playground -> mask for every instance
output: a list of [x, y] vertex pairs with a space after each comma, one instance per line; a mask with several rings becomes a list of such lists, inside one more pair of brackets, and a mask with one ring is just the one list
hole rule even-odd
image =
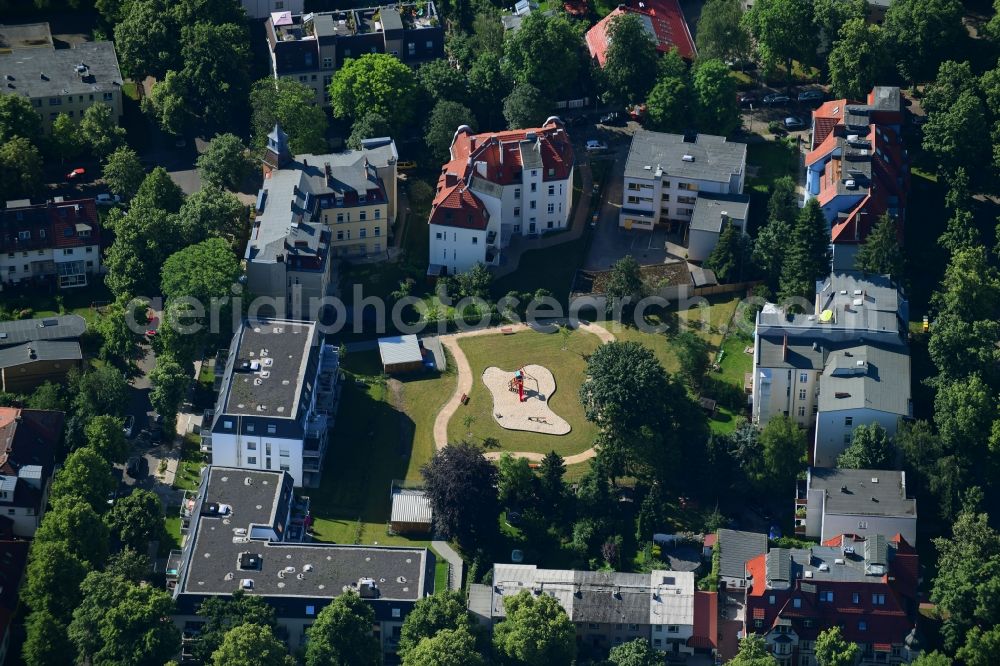
[[565, 435], [571, 431], [571, 425], [551, 409], [549, 402], [556, 390], [556, 382], [552, 372], [542, 365], [530, 364], [512, 372], [493, 366], [486, 368], [482, 375], [482, 381], [491, 393], [493, 401], [493, 417], [497, 424], [508, 430], [518, 430], [550, 435]]

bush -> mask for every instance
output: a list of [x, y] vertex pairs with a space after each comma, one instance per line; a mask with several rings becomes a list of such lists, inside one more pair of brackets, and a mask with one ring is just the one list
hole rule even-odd
[[783, 133], [784, 129], [782, 123], [775, 120], [768, 123], [768, 131], [773, 134], [777, 135]]

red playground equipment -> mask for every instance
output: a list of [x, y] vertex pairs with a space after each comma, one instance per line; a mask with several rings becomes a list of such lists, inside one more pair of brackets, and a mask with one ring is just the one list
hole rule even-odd
[[514, 372], [514, 376], [509, 383], [509, 391], [518, 393], [520, 403], [521, 402], [525, 402], [524, 384], [525, 380], [530, 380], [535, 381], [537, 387], [537, 381], [536, 379], [527, 374], [523, 366]]

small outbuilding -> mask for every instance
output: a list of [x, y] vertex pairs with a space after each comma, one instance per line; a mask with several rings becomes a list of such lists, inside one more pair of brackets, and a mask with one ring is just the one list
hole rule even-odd
[[420, 343], [415, 335], [409, 335], [395, 336], [380, 338], [378, 343], [384, 374], [400, 374], [419, 371], [423, 369], [423, 355]]
[[429, 534], [432, 529], [432, 511], [429, 498], [423, 490], [393, 487], [390, 523], [390, 527], [393, 532], [399, 534]]

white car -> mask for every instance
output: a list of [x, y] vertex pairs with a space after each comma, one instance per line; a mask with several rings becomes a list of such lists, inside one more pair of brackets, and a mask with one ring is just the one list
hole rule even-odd
[[133, 415], [128, 415], [124, 421], [123, 428], [123, 432], [126, 438], [131, 438], [134, 432], [135, 419]]
[[103, 205], [108, 206], [115, 205], [121, 202], [121, 197], [118, 195], [112, 195], [108, 193], [100, 193], [95, 198], [97, 205]]
[[589, 152], [603, 151], [608, 149], [607, 143], [594, 139], [586, 141], [586, 150]]

